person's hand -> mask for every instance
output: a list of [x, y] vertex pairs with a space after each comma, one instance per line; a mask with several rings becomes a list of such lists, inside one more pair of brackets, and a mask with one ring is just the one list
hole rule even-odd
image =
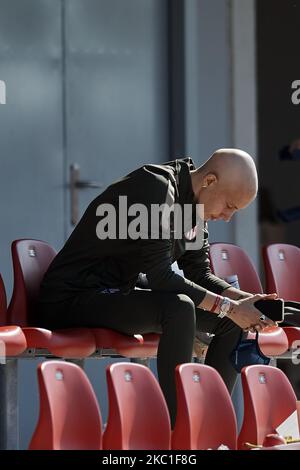
[[232, 307], [230, 311], [227, 316], [229, 318], [239, 326], [245, 331], [260, 332], [264, 327], [275, 325], [273, 321], [268, 318], [263, 316], [262, 314], [254, 305], [255, 302], [262, 299], [277, 299], [277, 294], [276, 293], [272, 294], [257, 294], [251, 297], [250, 297], [236, 301], [232, 301]]

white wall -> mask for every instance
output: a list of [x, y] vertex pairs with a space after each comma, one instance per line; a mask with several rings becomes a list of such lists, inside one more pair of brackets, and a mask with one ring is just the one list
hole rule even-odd
[[[256, 20], [255, 15], [255, 0], [230, 0], [231, 18], [231, 40], [232, 62], [232, 141], [234, 147], [241, 148], [250, 153], [256, 161], [257, 158], [257, 136], [256, 87], [256, 47], [255, 42], [256, 32], [255, 24]], [[257, 214], [257, 201], [254, 201], [247, 209], [242, 211], [236, 215], [234, 239], [235, 243], [245, 249], [250, 256], [258, 268], [260, 252], [259, 253]]]
[[[255, 92], [255, 23], [254, 0], [185, 0], [185, 7], [186, 112], [186, 154], [192, 156], [196, 164], [202, 164], [218, 147], [238, 147], [250, 152], [255, 159], [256, 153], [256, 115]], [[217, 222], [210, 223], [210, 240], [236, 243], [245, 248], [255, 263], [257, 263], [257, 239], [256, 202], [249, 208], [234, 217], [231, 223]]]

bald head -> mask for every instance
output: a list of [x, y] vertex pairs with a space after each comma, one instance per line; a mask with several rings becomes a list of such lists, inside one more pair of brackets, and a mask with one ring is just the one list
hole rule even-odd
[[191, 173], [193, 189], [198, 202], [205, 205], [206, 217], [204, 218], [213, 220], [220, 219], [229, 220], [235, 211], [244, 208], [256, 197], [258, 184], [257, 173], [254, 161], [248, 153], [238, 149], [219, 149], [200, 167]]
[[212, 172], [217, 178], [220, 185], [224, 185], [229, 189], [234, 186], [237, 189], [243, 190], [243, 192], [248, 192], [250, 197], [251, 195], [255, 198], [257, 191], [257, 171], [252, 157], [247, 153], [238, 149], [218, 149], [203, 166], [198, 169], [201, 174], [204, 176]]

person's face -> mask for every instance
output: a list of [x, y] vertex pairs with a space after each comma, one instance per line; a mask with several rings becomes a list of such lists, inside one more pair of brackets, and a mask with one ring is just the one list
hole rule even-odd
[[222, 187], [217, 180], [205, 182], [206, 187], [203, 187], [200, 193], [199, 203], [204, 205], [204, 220], [207, 221], [222, 220], [229, 222], [235, 212], [247, 206], [252, 199], [247, 195], [243, 195], [242, 190], [238, 191], [235, 187], [234, 189]]
[[225, 193], [216, 191], [208, 194], [208, 192], [204, 193], [200, 203], [204, 205], [204, 220], [208, 221], [211, 220], [223, 220], [227, 222], [231, 219], [232, 215], [238, 210], [238, 206], [235, 205], [235, 201]]

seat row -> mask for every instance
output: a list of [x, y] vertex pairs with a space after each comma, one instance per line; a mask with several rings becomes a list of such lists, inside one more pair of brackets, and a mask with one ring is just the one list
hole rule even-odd
[[53, 331], [44, 328], [34, 327], [33, 313], [38, 316], [35, 307], [41, 281], [45, 272], [56, 254], [55, 250], [45, 242], [27, 239], [14, 241], [12, 245], [12, 254], [14, 274], [14, 285], [12, 298], [7, 310], [5, 293], [2, 278], [0, 287], [1, 309], [1, 318], [0, 339], [6, 347], [6, 356], [17, 356], [26, 353], [33, 356], [53, 356], [67, 358], [84, 358], [95, 354], [100, 356], [105, 354], [112, 355], [113, 353], [127, 357], [150, 357], [156, 355], [159, 336], [154, 334], [140, 335], [125, 335], [109, 329], [101, 328], [72, 328]]
[[242, 374], [245, 408], [245, 413], [241, 433], [237, 436], [237, 424], [234, 410], [229, 393], [221, 377], [216, 370], [209, 366], [191, 363], [179, 365], [176, 369], [177, 404], [177, 415], [175, 427], [171, 432], [168, 410], [158, 382], [152, 372], [144, 365], [122, 362], [108, 366], [106, 370], [109, 402], [109, 412], [106, 426], [103, 433], [102, 417], [94, 391], [87, 377], [81, 368], [76, 365], [59, 361], [48, 361], [38, 366], [38, 375], [40, 399], [40, 414], [29, 448], [33, 450], [73, 450], [77, 449], [138, 450], [175, 449], [196, 450], [217, 449], [221, 446], [233, 450], [278, 445], [277, 449], [300, 449], [300, 444], [285, 444], [285, 438], [277, 433], [276, 429], [291, 416], [297, 421], [297, 404], [295, 394], [288, 380], [281, 370], [270, 366], [250, 366], [243, 369]]
[[56, 254], [55, 250], [50, 245], [43, 241], [28, 239], [22, 239], [12, 242], [12, 254], [14, 278], [13, 294], [8, 307], [4, 285], [0, 275], [0, 387], [2, 392], [1, 397], [0, 430], [0, 449], [18, 449], [18, 410], [18, 358], [25, 358], [32, 359], [36, 357], [52, 358], [56, 357], [64, 359], [73, 358], [81, 360], [87, 357], [101, 358], [107, 356], [121, 356], [131, 358], [140, 361], [156, 355], [160, 335], [155, 334], [139, 335], [126, 335], [110, 329], [100, 328], [78, 328], [60, 329], [54, 331], [36, 326], [33, 317], [33, 312], [38, 315], [35, 307], [41, 281], [46, 270]]
[[[266, 293], [271, 293], [276, 292], [281, 299], [300, 302], [300, 291], [299, 287], [300, 271], [300, 248], [292, 245], [284, 244], [272, 244], [263, 248], [263, 257], [265, 272]], [[227, 243], [213, 243], [210, 247], [210, 258], [212, 271], [218, 276], [224, 279], [234, 274], [238, 275], [239, 285], [242, 290], [252, 293], [263, 293], [262, 285], [257, 272], [251, 260], [245, 251], [241, 248], [233, 244]], [[266, 355], [273, 356], [282, 356], [285, 352], [288, 359], [293, 350], [300, 348], [300, 327], [290, 326], [286, 326], [282, 328], [264, 329], [264, 334], [259, 334], [259, 343], [262, 350]], [[271, 336], [266, 337], [267, 332]]]
[[[12, 298], [7, 311], [4, 286], [0, 276], [0, 324], [0, 340], [5, 347], [6, 356], [17, 356], [27, 351], [28, 355], [54, 356], [68, 358], [82, 358], [97, 354], [101, 355], [114, 353], [127, 357], [149, 357], [156, 356], [159, 339], [159, 335], [152, 334], [128, 336], [106, 328], [74, 328], [52, 331], [43, 328], [33, 327], [33, 314], [42, 277], [56, 254], [55, 250], [46, 242], [25, 239], [12, 242], [12, 253], [14, 273], [14, 286]], [[264, 254], [266, 268], [267, 292], [276, 291], [280, 297], [291, 300], [300, 301], [300, 291], [297, 284], [300, 272], [300, 248], [289, 245], [271, 245], [265, 249]], [[241, 290], [258, 293], [263, 291], [259, 277], [248, 255], [240, 248], [231, 244], [216, 243], [211, 245], [210, 252], [212, 270], [217, 275], [224, 278], [237, 273]], [[285, 327], [284, 331], [287, 337], [287, 343], [281, 329], [270, 329], [264, 332], [269, 335], [260, 335], [260, 345], [264, 353], [271, 356], [283, 354], [287, 349], [292, 347], [293, 341], [300, 339], [300, 328], [292, 327]]]
[[[17, 394], [8, 392], [17, 384], [17, 358], [51, 357], [83, 359], [89, 357], [120, 356], [140, 360], [156, 356], [160, 336], [154, 333], [143, 335], [138, 334], [130, 336], [106, 328], [71, 328], [51, 331], [34, 325], [33, 312], [38, 315], [35, 307], [41, 281], [46, 270], [56, 254], [55, 250], [46, 242], [32, 239], [22, 239], [12, 242], [12, 254], [14, 277], [13, 293], [8, 308], [4, 285], [0, 275], [0, 326], [0, 356], [6, 356], [6, 364], [0, 364], [0, 375], [1, 389], [8, 391], [2, 398], [2, 412], [0, 416], [0, 448], [17, 448], [18, 424], [18, 411]], [[213, 271], [221, 277], [237, 273], [242, 289], [252, 292], [261, 292], [262, 288], [258, 277], [249, 258], [239, 247], [227, 244], [212, 244], [210, 249]], [[285, 328], [271, 327], [259, 335], [260, 347], [265, 355], [281, 357], [292, 348], [292, 342], [300, 337], [300, 328]], [[269, 269], [269, 273], [278, 273], [283, 266], [288, 272], [292, 271], [291, 264], [300, 266], [300, 248], [284, 245], [279, 252], [280, 260], [279, 267], [273, 270]], [[295, 288], [291, 295], [287, 295], [288, 299], [299, 300], [299, 292]], [[280, 285], [277, 281], [276, 289], [281, 296]], [[6, 439], [8, 435], [13, 436], [9, 445]], [[268, 287], [274, 290], [271, 277]], [[290, 256], [290, 249], [297, 251]], [[294, 279], [298, 278], [294, 273]]]

